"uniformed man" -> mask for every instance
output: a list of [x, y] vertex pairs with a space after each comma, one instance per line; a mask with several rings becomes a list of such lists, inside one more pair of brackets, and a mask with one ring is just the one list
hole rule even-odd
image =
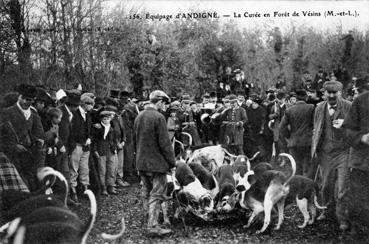
[[244, 155], [243, 146], [243, 142], [244, 126], [248, 121], [245, 109], [239, 107], [237, 103], [237, 99], [236, 95], [232, 94], [229, 97], [230, 104], [230, 108], [223, 111], [219, 117], [223, 124], [225, 124], [225, 129], [224, 136], [226, 140], [227, 144], [232, 152], [238, 155]]

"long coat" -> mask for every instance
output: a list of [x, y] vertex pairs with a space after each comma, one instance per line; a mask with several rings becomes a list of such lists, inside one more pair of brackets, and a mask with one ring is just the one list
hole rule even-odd
[[[316, 108], [314, 116], [314, 128], [313, 132], [312, 141], [311, 153], [312, 157], [315, 157], [318, 149], [321, 143], [322, 136], [324, 125], [324, 120], [325, 114], [327, 107], [327, 101], [326, 101], [319, 103]], [[343, 99], [339, 99], [337, 102], [337, 108], [334, 117], [334, 119], [344, 119], [347, 114], [349, 111], [351, 104], [349, 101]], [[341, 130], [343, 130], [342, 127]], [[344, 138], [341, 139], [344, 140]]]
[[136, 164], [137, 170], [147, 172], [167, 173], [171, 168], [175, 167], [175, 159], [173, 147], [170, 141], [165, 118], [162, 114], [152, 107], [148, 107], [138, 115], [134, 123], [134, 137], [136, 156]]
[[288, 147], [293, 147], [310, 146], [311, 144], [313, 127], [314, 113], [314, 106], [303, 101], [299, 101], [294, 105], [287, 109], [284, 115], [280, 124], [280, 132], [284, 138], [288, 139]]
[[347, 141], [352, 145], [351, 152], [349, 164], [350, 167], [356, 168], [367, 171], [369, 170], [369, 146], [361, 142], [362, 135], [369, 133], [369, 92], [366, 92], [357, 97], [353, 102], [351, 107], [345, 119], [342, 127], [346, 130]]
[[62, 144], [69, 149], [68, 146], [69, 139], [71, 128], [71, 120], [70, 116], [71, 116], [68, 112], [66, 108], [67, 105], [62, 105], [64, 106], [59, 107], [62, 112], [62, 116], [61, 121], [59, 124], [59, 133], [60, 139]]
[[[224, 112], [220, 117], [220, 120], [225, 124], [224, 128], [225, 130], [223, 135], [228, 145], [243, 145], [244, 126], [248, 121], [248, 120], [245, 109], [241, 107], [237, 107], [232, 109], [226, 110]], [[238, 122], [243, 122], [242, 126], [235, 124]]]

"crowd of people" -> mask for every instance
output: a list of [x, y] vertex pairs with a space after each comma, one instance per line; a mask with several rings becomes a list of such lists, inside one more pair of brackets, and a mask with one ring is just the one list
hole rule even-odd
[[[369, 106], [369, 81], [367, 77], [353, 80], [355, 95], [348, 92], [334, 76], [328, 77], [319, 72], [315, 81], [307, 79], [296, 90], [288, 93], [284, 82], [279, 79], [273, 89], [268, 89], [264, 98], [253, 89], [253, 85], [241, 83], [228, 83], [226, 78], [220, 82], [217, 90], [204, 94], [201, 101], [196, 102], [190, 94], [183, 94], [177, 98], [171, 98], [162, 91], [153, 91], [146, 100], [137, 100], [127, 91], [112, 90], [109, 96], [102, 98], [81, 89], [58, 90], [53, 100], [46, 89], [29, 85], [20, 85], [17, 91], [5, 95], [2, 102], [0, 125], [1, 156], [0, 179], [0, 191], [8, 189], [36, 191], [40, 185], [36, 179], [37, 169], [46, 165], [60, 171], [68, 181], [70, 188], [69, 204], [79, 204], [78, 188], [84, 190], [93, 186], [98, 188], [103, 196], [118, 194], [117, 187], [125, 187], [138, 180], [138, 171], [142, 185], [146, 208], [149, 212], [149, 227], [154, 232], [163, 232], [156, 224], [158, 202], [163, 200], [161, 195], [165, 187], [165, 174], [175, 167], [175, 158], [178, 153], [172, 143], [175, 138], [191, 149], [200, 146], [221, 144], [234, 154], [251, 156], [260, 151], [259, 161], [272, 162], [280, 152], [289, 152], [297, 161], [297, 173], [314, 179], [321, 178], [323, 205], [333, 206], [340, 228], [346, 230], [354, 226], [351, 221], [356, 218], [362, 219], [369, 214], [364, 203], [369, 200], [368, 184]], [[237, 70], [235, 81], [242, 81], [242, 73]], [[318, 217], [324, 219], [328, 212], [324, 212]]]

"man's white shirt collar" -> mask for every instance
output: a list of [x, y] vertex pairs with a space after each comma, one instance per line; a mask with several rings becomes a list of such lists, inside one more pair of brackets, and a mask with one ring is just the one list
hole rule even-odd
[[80, 112], [80, 113], [84, 120], [86, 120], [86, 117], [87, 111], [85, 111], [80, 105], [78, 108]]
[[26, 110], [21, 107], [18, 101], [17, 103], [16, 103], [18, 107], [25, 117], [26, 121], [27, 120], [30, 118], [31, 114], [31, 109], [30, 107], [27, 109]]

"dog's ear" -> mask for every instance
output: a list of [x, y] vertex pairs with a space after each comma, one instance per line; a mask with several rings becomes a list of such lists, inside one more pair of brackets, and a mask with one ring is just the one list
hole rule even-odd
[[254, 185], [256, 182], [256, 176], [254, 175], [249, 175], [248, 177], [248, 181], [250, 185]]

